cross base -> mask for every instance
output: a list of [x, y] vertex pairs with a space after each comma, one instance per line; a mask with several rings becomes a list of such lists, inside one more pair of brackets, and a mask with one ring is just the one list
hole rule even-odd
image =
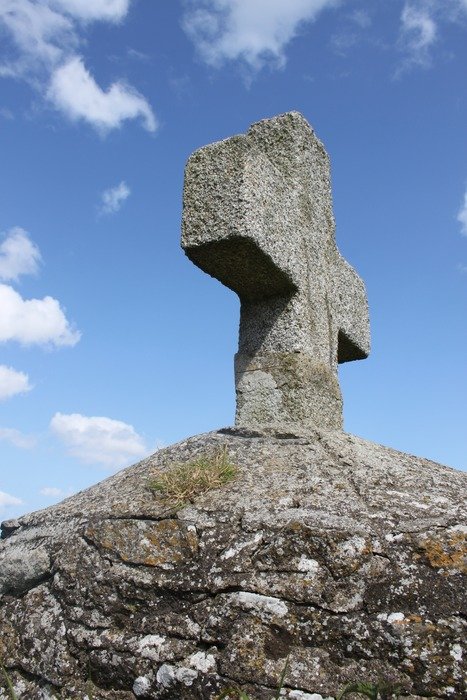
[[235, 358], [235, 375], [237, 406], [235, 422], [236, 426], [265, 426], [269, 425], [297, 426], [335, 430], [342, 430], [342, 399], [338, 379], [326, 364], [315, 360], [307, 354], [299, 352], [278, 352], [252, 356], [237, 352]]

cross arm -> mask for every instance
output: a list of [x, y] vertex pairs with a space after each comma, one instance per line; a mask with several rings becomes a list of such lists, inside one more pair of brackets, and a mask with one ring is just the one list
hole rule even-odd
[[252, 141], [251, 135], [233, 137], [200, 149], [191, 156], [186, 166], [182, 226], [182, 245], [188, 257], [203, 270], [239, 294], [242, 299], [255, 300], [275, 296], [284, 296], [295, 292], [298, 285], [293, 263], [288, 253], [287, 234], [284, 229], [288, 221], [279, 202], [288, 196], [286, 184], [274, 165]]
[[332, 269], [331, 277], [333, 289], [332, 295], [333, 303], [333, 314], [338, 330], [338, 363], [367, 358], [370, 351], [370, 339], [369, 318], [367, 297], [364, 283], [351, 265], [336, 250], [336, 255]]

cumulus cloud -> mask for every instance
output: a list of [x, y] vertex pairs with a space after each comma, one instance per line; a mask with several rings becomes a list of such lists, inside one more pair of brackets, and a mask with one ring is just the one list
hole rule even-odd
[[200, 55], [207, 64], [217, 67], [228, 61], [241, 60], [254, 70], [258, 70], [267, 63], [275, 67], [281, 67], [286, 63], [285, 50], [286, 46], [296, 35], [304, 23], [314, 21], [323, 10], [337, 5], [340, 0], [253, 0], [203, 0], [192, 3], [193, 7], [186, 12], [183, 21], [183, 28], [195, 45]]
[[72, 327], [58, 301], [52, 297], [47, 296], [42, 299], [32, 299], [26, 300], [10, 286], [0, 283], [0, 343], [10, 341], [16, 341], [24, 345], [31, 345], [35, 344], [53, 346], [73, 346], [79, 341], [81, 334]]
[[123, 422], [105, 417], [90, 417], [79, 414], [67, 414], [56, 413], [49, 424], [52, 431], [68, 448], [69, 452], [83, 462], [92, 464], [96, 463], [111, 468], [120, 468], [132, 460], [140, 458], [149, 452], [143, 439], [132, 426]]
[[[25, 299], [9, 285], [1, 283], [3, 281], [16, 281], [20, 275], [36, 273], [41, 259], [40, 251], [21, 227], [15, 227], [8, 232], [4, 241], [0, 244], [0, 342], [17, 341], [24, 345], [40, 345], [59, 346], [74, 345], [80, 340], [80, 333], [72, 327], [58, 301], [49, 295], [41, 299]], [[0, 366], [0, 400], [21, 392], [28, 391], [31, 387], [26, 375], [4, 366]]]
[[457, 218], [458, 221], [461, 225], [461, 230], [462, 234], [467, 236], [467, 188], [464, 196], [464, 200], [462, 205], [458, 213]]
[[[42, 299], [25, 299], [9, 285], [1, 283], [1, 281], [13, 281], [18, 279], [20, 275], [36, 273], [41, 257], [39, 250], [23, 229], [17, 227], [10, 230], [0, 245], [0, 342], [16, 341], [24, 345], [65, 346], [73, 346], [80, 340], [80, 333], [72, 327], [58, 301], [48, 295]], [[4, 365], [0, 365], [0, 401], [9, 398], [17, 394], [27, 392], [32, 388], [27, 375]]]
[[101, 203], [100, 212], [103, 214], [109, 214], [116, 213], [121, 207], [123, 203], [131, 193], [130, 189], [123, 180], [119, 185], [108, 189], [103, 192], [101, 198]]
[[147, 101], [132, 87], [120, 81], [112, 83], [106, 91], [101, 88], [85, 67], [82, 57], [77, 54], [81, 42], [81, 33], [88, 23], [102, 21], [115, 23], [124, 20], [130, 5], [130, 0], [3, 0], [0, 4], [0, 29], [4, 28], [9, 41], [3, 43], [6, 56], [0, 66], [0, 75], [25, 79], [32, 84], [60, 111], [73, 120], [82, 120], [102, 131], [119, 127], [125, 120], [141, 118], [146, 129], [153, 132], [157, 126], [153, 112]]
[[10, 57], [4, 65], [5, 69], [20, 75], [30, 70], [36, 72], [42, 68], [55, 65], [80, 44], [79, 31], [79, 21], [102, 21], [117, 22], [123, 19], [129, 9], [129, 0], [2, 0], [0, 7], [0, 25], [4, 26], [10, 41], [11, 49], [16, 52], [14, 58]]
[[3, 511], [5, 507], [19, 505], [21, 505], [23, 501], [20, 499], [2, 491], [0, 491], [0, 511]]
[[22, 433], [16, 429], [10, 428], [4, 428], [0, 427], [0, 441], [2, 440], [8, 442], [16, 447], [23, 449], [30, 449], [34, 447], [36, 443], [36, 439], [32, 436], [26, 435]]
[[155, 131], [157, 127], [156, 119], [148, 103], [134, 88], [121, 82], [115, 82], [106, 90], [101, 89], [84, 65], [82, 59], [78, 56], [74, 56], [53, 72], [47, 94], [48, 99], [61, 111], [73, 121], [83, 120], [94, 126], [99, 130], [105, 132], [121, 126], [123, 122], [130, 119], [141, 118], [146, 129], [151, 132]]
[[31, 390], [32, 388], [27, 374], [17, 371], [12, 368], [5, 365], [0, 365], [0, 401], [3, 400], [8, 399], [18, 394], [25, 393]]
[[0, 67], [0, 74], [29, 78], [28, 71], [35, 73], [60, 60], [63, 55], [65, 46], [74, 46], [77, 42], [71, 19], [52, 9], [49, 4], [32, 0], [2, 0], [0, 7], [0, 23], [6, 30], [11, 43], [9, 57]]
[[41, 256], [38, 248], [30, 239], [26, 231], [19, 227], [15, 227], [8, 232], [5, 239], [0, 245], [0, 281], [16, 281], [20, 275], [36, 273], [41, 260]]

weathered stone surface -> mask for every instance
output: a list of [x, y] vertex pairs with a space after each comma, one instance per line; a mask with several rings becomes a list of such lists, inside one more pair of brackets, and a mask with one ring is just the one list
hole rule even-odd
[[182, 232], [182, 244], [191, 261], [238, 293], [241, 301], [240, 338], [235, 363], [237, 402], [236, 424], [240, 426], [288, 426], [291, 430], [301, 426], [335, 429], [342, 427], [342, 403], [337, 374], [338, 363], [367, 357], [369, 350], [369, 327], [366, 294], [363, 282], [337, 251], [332, 206], [329, 159], [322, 145], [303, 116], [295, 111], [251, 125], [247, 133], [205, 147], [192, 154], [186, 167]]
[[[462, 647], [467, 625], [466, 577], [467, 567], [466, 474], [335, 431], [283, 435], [229, 430], [196, 437], [169, 448], [54, 507], [24, 517], [4, 528], [6, 538], [0, 542], [0, 655], [20, 698], [35, 700], [44, 698], [122, 700], [149, 698], [164, 700], [213, 699], [225, 686], [238, 685], [258, 700], [270, 700], [289, 652], [291, 657], [283, 697], [289, 700], [332, 697], [350, 680], [383, 680], [400, 684], [407, 698], [465, 698], [466, 665]], [[223, 444], [240, 469], [235, 482], [205, 494], [176, 513], [147, 487], [157, 470], [208, 452]], [[4, 681], [0, 677], [0, 700], [9, 700]]]

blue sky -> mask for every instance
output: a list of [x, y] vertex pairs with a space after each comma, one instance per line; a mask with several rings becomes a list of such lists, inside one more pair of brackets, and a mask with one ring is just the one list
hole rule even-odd
[[347, 432], [467, 470], [466, 392], [467, 186], [467, 0], [445, 0], [1, 0], [0, 17], [0, 519], [49, 505], [155, 450], [190, 435], [232, 424], [234, 412], [233, 356], [237, 345], [239, 302], [234, 294], [190, 264], [179, 248], [183, 169], [190, 152], [203, 145], [245, 131], [251, 122], [293, 109], [301, 111], [313, 126], [331, 156], [338, 246], [366, 282], [370, 306], [373, 351], [369, 359], [340, 368]]

